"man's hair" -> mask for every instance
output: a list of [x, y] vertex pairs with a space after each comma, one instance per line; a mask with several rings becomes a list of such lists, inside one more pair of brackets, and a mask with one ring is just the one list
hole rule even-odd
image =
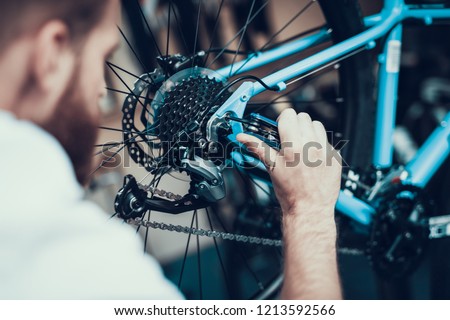
[[96, 26], [101, 20], [103, 16], [105, 8], [109, 0], [0, 0], [0, 38], [0, 52], [4, 51], [10, 42], [24, 34], [36, 31], [47, 22], [55, 19], [63, 21], [68, 27], [72, 38], [71, 40], [75, 42], [84, 39], [86, 34]]

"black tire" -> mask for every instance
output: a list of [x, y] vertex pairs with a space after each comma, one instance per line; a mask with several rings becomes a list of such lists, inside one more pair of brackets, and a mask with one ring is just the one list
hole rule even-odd
[[[340, 86], [341, 94], [344, 99], [344, 104], [341, 113], [340, 129], [345, 139], [349, 141], [348, 145], [342, 150], [343, 157], [346, 162], [353, 167], [357, 168], [364, 169], [370, 166], [372, 157], [375, 126], [375, 120], [376, 106], [374, 98], [374, 87], [373, 64], [372, 58], [368, 51], [364, 51], [342, 62], [342, 66], [339, 70], [340, 76]], [[334, 42], [339, 42], [365, 30], [362, 20], [361, 10], [357, 1], [353, 0], [319, 0], [323, 13], [329, 25], [333, 30], [333, 37]]]

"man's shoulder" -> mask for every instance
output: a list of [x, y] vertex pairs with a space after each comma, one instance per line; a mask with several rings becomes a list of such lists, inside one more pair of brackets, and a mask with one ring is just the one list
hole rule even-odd
[[[121, 299], [126, 298], [143, 299], [178, 299], [182, 297], [178, 291], [164, 276], [158, 262], [152, 257], [144, 253], [142, 240], [135, 230], [118, 219], [110, 219], [110, 214], [106, 213], [90, 201], [84, 200], [78, 202], [64, 212], [62, 217], [56, 222], [54, 245], [49, 247], [49, 251], [42, 256], [43, 261], [38, 264], [43, 266], [42, 272], [47, 274], [48, 268], [52, 268], [51, 274], [62, 280], [70, 276], [71, 280], [65, 288], [69, 290], [64, 293], [68, 297], [83, 297]], [[52, 287], [47, 295], [52, 296]], [[59, 233], [63, 234], [61, 238], [57, 238]]]
[[[144, 254], [142, 241], [132, 228], [114, 219], [109, 219], [108, 215], [93, 203], [84, 200], [62, 206], [54, 206], [25, 213], [18, 210], [10, 213], [8, 226], [0, 226], [1, 236], [0, 251], [7, 262], [0, 267], [0, 281], [3, 285], [0, 289], [0, 297], [6, 298], [53, 299], [181, 299], [182, 296], [173, 285], [166, 280], [158, 263], [153, 257]], [[15, 231], [8, 233], [7, 228]]]
[[62, 147], [56, 139], [47, 132], [30, 122], [18, 120], [11, 114], [1, 111], [0, 114], [0, 147], [2, 151], [0, 158], [0, 171], [2, 178], [0, 185], [0, 190], [7, 187], [9, 193], [22, 193], [33, 190], [35, 194], [45, 191], [54, 193], [54, 197], [58, 197], [58, 193], [64, 192], [65, 196], [78, 197], [82, 196], [82, 189], [77, 182], [75, 176], [74, 171], [69, 158]]
[[93, 203], [83, 198], [83, 191], [76, 180], [69, 159], [53, 137], [31, 123], [19, 121], [10, 115], [0, 113], [0, 147], [2, 151], [0, 158], [0, 191], [2, 202], [0, 213], [0, 251], [3, 263], [0, 267], [0, 298], [47, 298], [60, 299], [64, 298], [131, 299], [182, 298], [179, 292], [165, 279], [157, 262], [151, 257], [143, 254], [143, 243], [132, 228], [115, 219], [109, 219], [109, 215]]

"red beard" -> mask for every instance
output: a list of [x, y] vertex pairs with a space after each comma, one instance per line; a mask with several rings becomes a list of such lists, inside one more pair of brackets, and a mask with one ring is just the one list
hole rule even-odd
[[52, 118], [41, 126], [57, 139], [66, 151], [73, 165], [78, 182], [84, 186], [89, 182], [93, 167], [93, 157], [94, 145], [96, 141], [98, 132], [99, 119], [92, 114], [98, 114], [95, 112], [90, 113], [88, 109], [89, 102], [83, 100], [78, 89], [79, 79], [77, 73], [71, 81], [72, 85], [63, 96]]

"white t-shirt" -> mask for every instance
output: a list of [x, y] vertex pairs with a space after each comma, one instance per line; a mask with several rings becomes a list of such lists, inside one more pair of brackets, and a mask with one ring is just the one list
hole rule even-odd
[[143, 254], [143, 244], [132, 228], [115, 219], [111, 219], [94, 204], [85, 200], [83, 190], [76, 180], [73, 168], [67, 155], [55, 138], [43, 130], [29, 122], [19, 121], [9, 113], [0, 111], [0, 299], [182, 299], [183, 297], [173, 284], [164, 278], [160, 267], [154, 258]]

